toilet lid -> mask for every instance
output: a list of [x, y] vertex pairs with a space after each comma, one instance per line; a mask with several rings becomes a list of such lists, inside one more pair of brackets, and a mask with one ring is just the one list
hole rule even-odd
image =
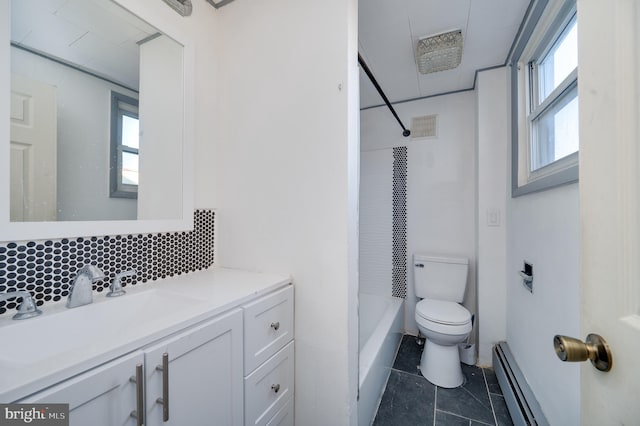
[[471, 321], [471, 313], [460, 304], [454, 302], [428, 299], [424, 299], [416, 305], [416, 314], [427, 320], [441, 324], [452, 325], [463, 325]]

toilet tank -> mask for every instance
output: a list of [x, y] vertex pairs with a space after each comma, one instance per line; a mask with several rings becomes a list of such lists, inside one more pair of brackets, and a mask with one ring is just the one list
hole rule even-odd
[[414, 254], [413, 259], [414, 281], [416, 297], [450, 301], [461, 303], [464, 297], [467, 282], [468, 264], [468, 259]]

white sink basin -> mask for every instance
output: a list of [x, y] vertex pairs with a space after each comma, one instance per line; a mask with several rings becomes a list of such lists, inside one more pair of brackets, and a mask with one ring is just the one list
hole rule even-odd
[[64, 309], [27, 320], [15, 321], [0, 329], [0, 341], [4, 342], [0, 357], [0, 364], [4, 367], [11, 365], [25, 365], [54, 360], [58, 357], [67, 354], [99, 350], [104, 347], [111, 346], [116, 342], [122, 342], [139, 337], [141, 332], [147, 333], [166, 326], [167, 322], [175, 315], [204, 303], [204, 301], [179, 294], [156, 289], [152, 289], [115, 298], [97, 296], [92, 304], [70, 309]]
[[70, 309], [65, 308], [66, 300], [42, 306], [43, 315], [20, 321], [12, 320], [10, 313], [0, 317], [0, 402], [17, 402], [44, 389], [62, 382], [127, 354], [143, 355], [145, 349], [178, 332], [236, 308], [246, 302], [257, 298], [290, 281], [288, 276], [254, 273], [236, 270], [212, 268], [126, 288], [127, 294], [114, 298], [108, 298], [103, 294], [94, 294], [93, 304]]

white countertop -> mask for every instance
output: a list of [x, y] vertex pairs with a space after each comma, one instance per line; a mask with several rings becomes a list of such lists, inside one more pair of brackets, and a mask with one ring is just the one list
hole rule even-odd
[[[66, 300], [41, 306], [43, 313], [40, 317], [17, 321], [11, 319], [12, 314], [5, 314], [0, 319], [0, 403], [14, 402], [47, 387], [130, 352], [206, 319], [240, 306], [249, 300], [262, 296], [291, 282], [290, 276], [260, 273], [221, 268], [212, 268], [165, 279], [126, 287], [127, 295], [115, 298], [107, 298], [105, 293], [94, 293], [94, 303], [71, 309], [65, 308]], [[165, 300], [156, 310], [149, 310], [146, 304], [157, 295], [159, 300]], [[123, 325], [113, 326], [116, 319]], [[71, 327], [57, 325], [67, 322]]]

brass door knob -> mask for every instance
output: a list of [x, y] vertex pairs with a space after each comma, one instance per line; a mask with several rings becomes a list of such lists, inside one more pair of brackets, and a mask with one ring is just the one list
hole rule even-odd
[[571, 337], [559, 335], [554, 336], [554, 347], [557, 355], [560, 360], [570, 362], [580, 362], [590, 360], [594, 367], [598, 370], [608, 372], [612, 366], [612, 353], [606, 341], [600, 336], [596, 334], [589, 334], [586, 339], [586, 342]]

